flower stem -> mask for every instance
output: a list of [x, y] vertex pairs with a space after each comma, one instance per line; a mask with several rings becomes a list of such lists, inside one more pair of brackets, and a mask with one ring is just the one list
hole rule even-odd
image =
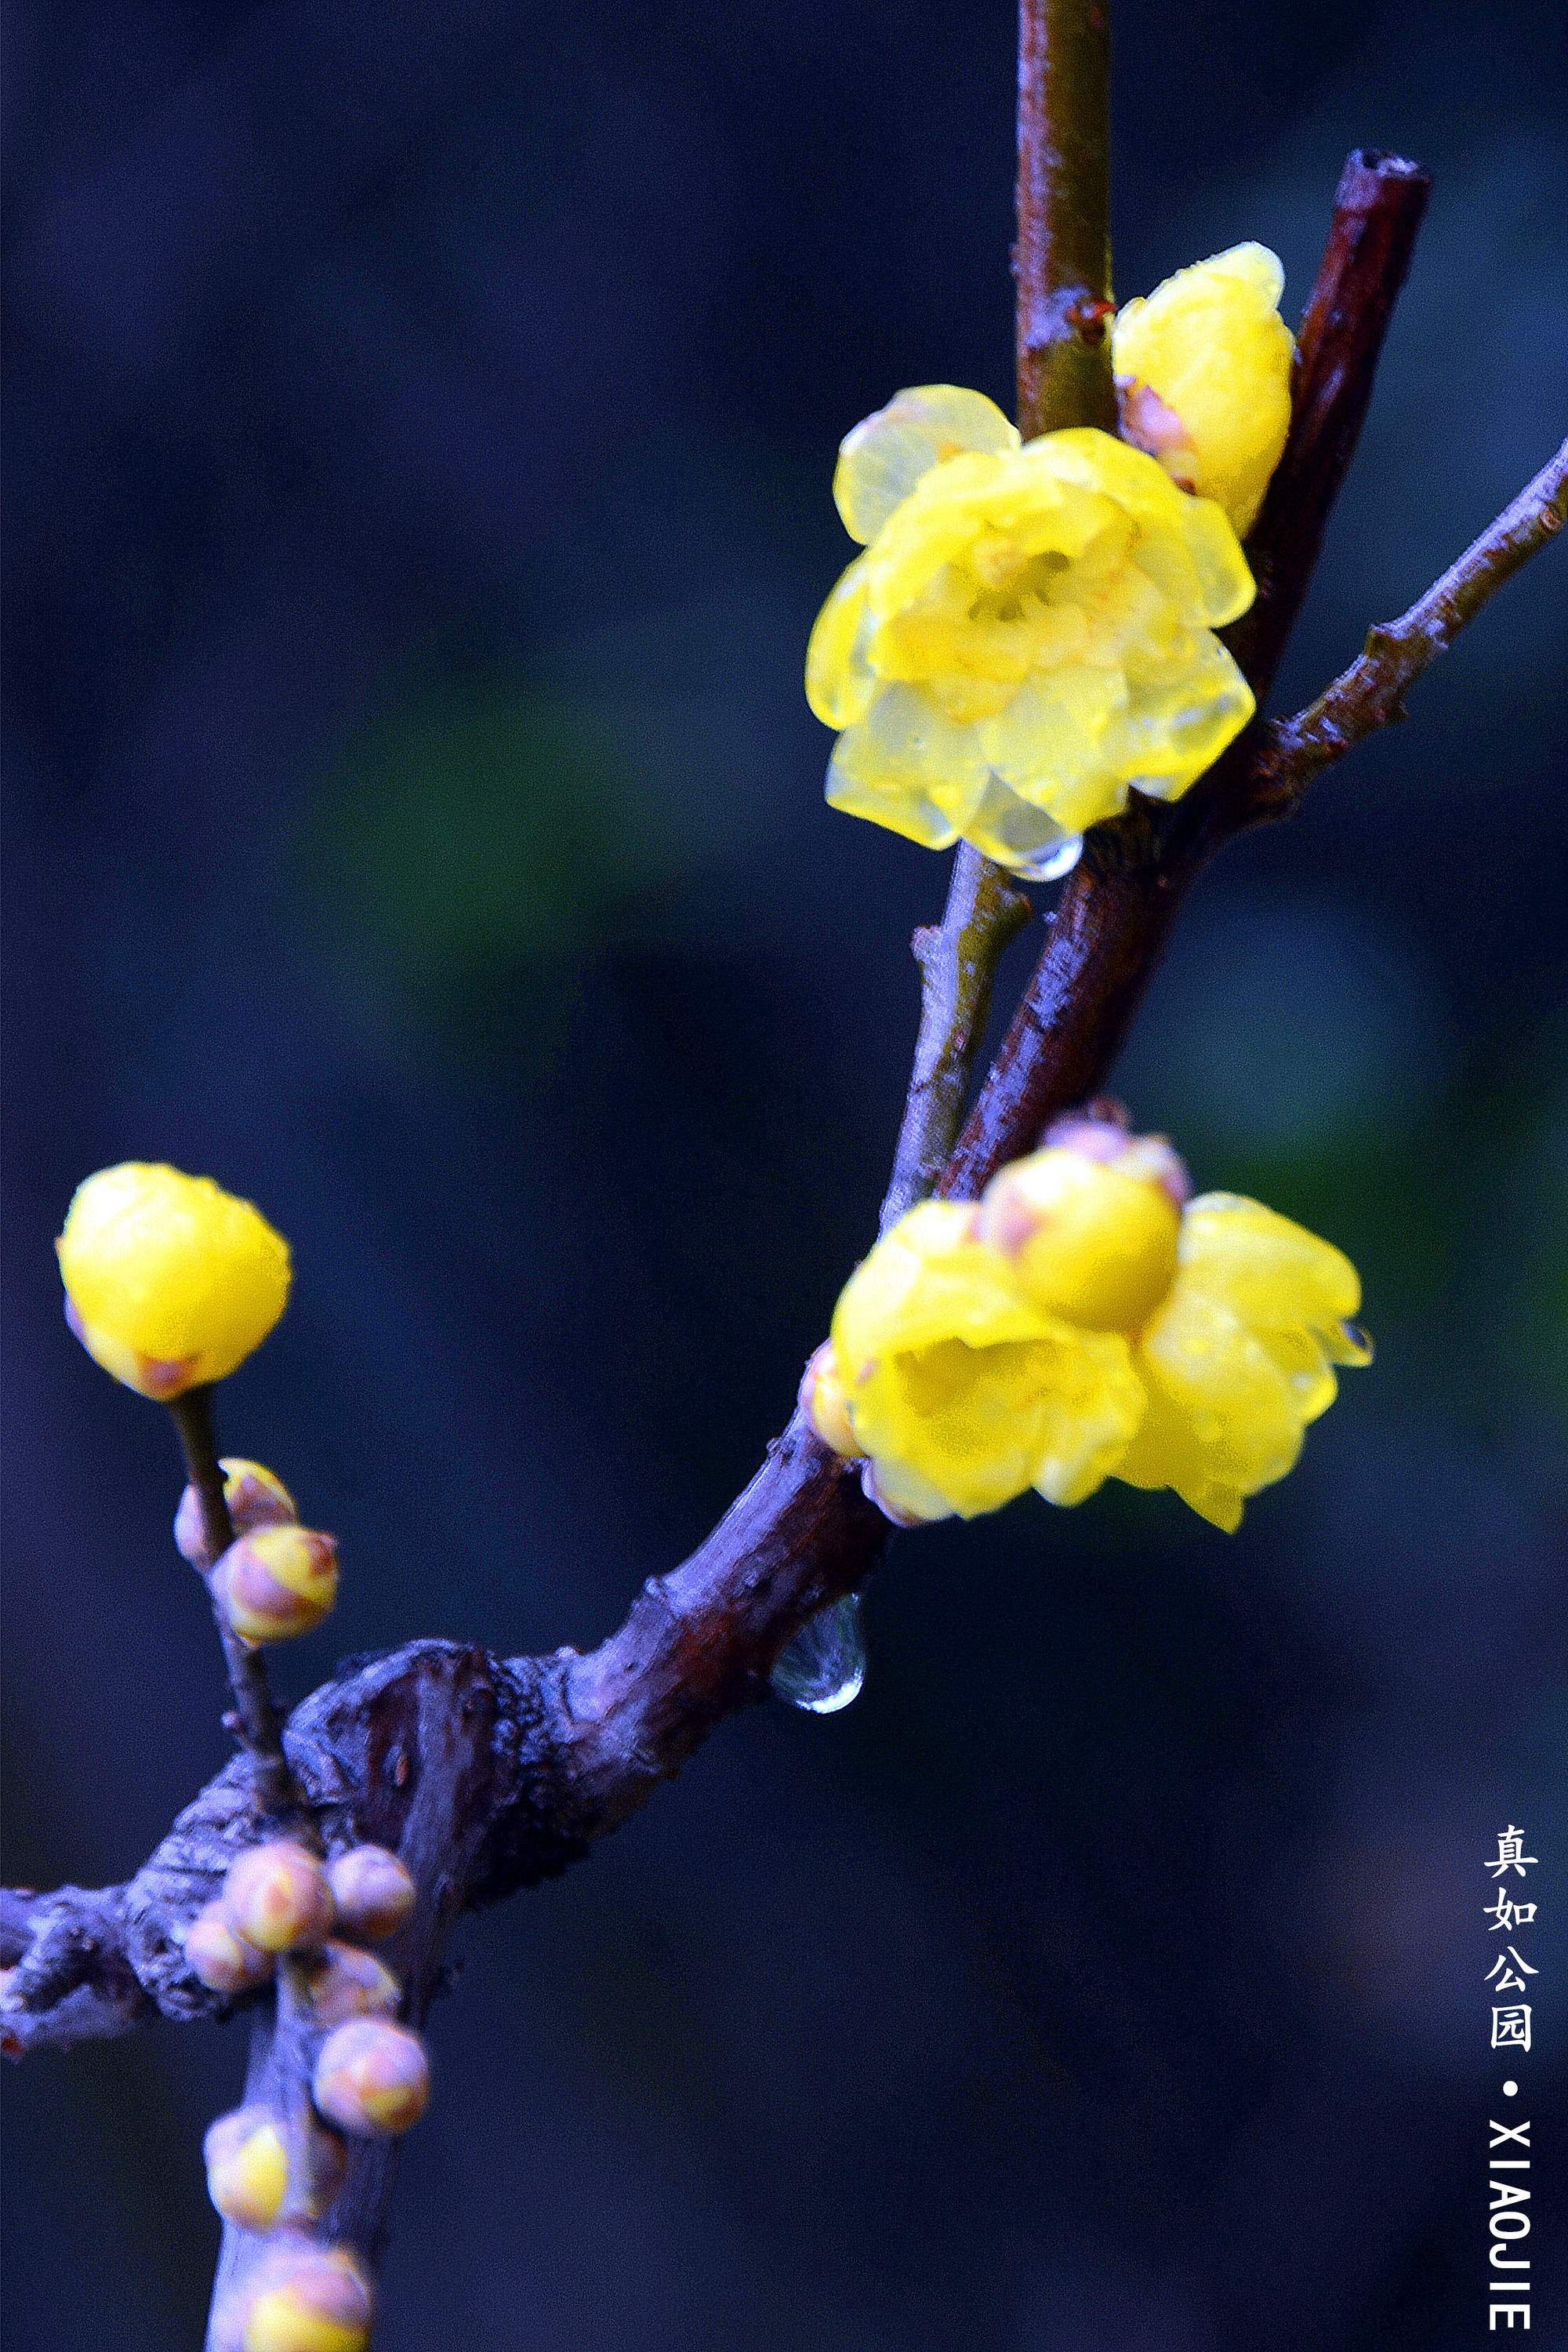
[[[263, 1653], [242, 1641], [228, 1623], [215, 1593], [214, 1615], [233, 1694], [235, 1726], [255, 1765], [258, 1793], [268, 1811], [296, 1809], [300, 1801], [283, 1750], [279, 1718], [269, 1690]], [[226, 1501], [214, 1425], [210, 1385], [189, 1389], [168, 1405], [181, 1444], [188, 1477], [197, 1497], [207, 1553], [215, 1563], [234, 1541], [235, 1532]]]

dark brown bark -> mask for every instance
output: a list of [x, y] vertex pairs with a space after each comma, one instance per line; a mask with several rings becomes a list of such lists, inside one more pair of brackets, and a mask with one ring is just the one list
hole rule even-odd
[[1018, 423], [1025, 439], [1067, 425], [1090, 425], [1116, 431], [1116, 407], [1108, 332], [1111, 303], [1110, 208], [1110, 0], [1020, 0], [1015, 275]]

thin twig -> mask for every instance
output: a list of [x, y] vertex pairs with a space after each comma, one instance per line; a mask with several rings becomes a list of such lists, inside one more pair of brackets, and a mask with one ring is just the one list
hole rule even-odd
[[950, 1157], [969, 1093], [974, 1060], [987, 1024], [997, 961], [1032, 915], [1032, 901], [1004, 870], [965, 843], [955, 853], [942, 923], [916, 929], [910, 945], [921, 971], [921, 1009], [916, 1049], [890, 1182], [880, 1211], [879, 1228], [884, 1233], [907, 1209], [931, 1193]]
[[[284, 1755], [279, 1717], [271, 1696], [262, 1651], [245, 1643], [231, 1627], [214, 1590], [213, 1612], [233, 1695], [235, 1728], [253, 1760], [260, 1795], [268, 1808], [281, 1813], [297, 1808], [298, 1798]], [[211, 1387], [205, 1385], [188, 1390], [170, 1402], [169, 1409], [180, 1441], [188, 1479], [197, 1496], [205, 1541], [210, 1561], [216, 1563], [235, 1539], [214, 1426]]]
[[1362, 655], [1306, 709], [1268, 729], [1252, 772], [1258, 804], [1287, 814], [1317, 774], [1343, 756], [1367, 735], [1404, 716], [1408, 689], [1508, 580], [1558, 535], [1568, 520], [1568, 440], [1501, 514], [1402, 616], [1369, 630]]
[[[270, 2015], [259, 2018], [253, 2030], [249, 2076], [266, 2076], [270, 2105], [281, 2124], [288, 2158], [279, 2224], [310, 2230], [317, 2222], [324, 2145], [310, 2091], [311, 2071], [322, 2032], [314, 2013], [305, 1963], [294, 1953], [283, 1953], [278, 1959]], [[322, 1841], [285, 1754], [280, 1719], [270, 1694], [263, 1654], [234, 1633], [212, 1582], [213, 1611], [235, 1700], [234, 1721], [255, 1771], [258, 1801], [292, 1836], [319, 1853]], [[236, 1539], [214, 1424], [211, 1387], [203, 1385], [172, 1401], [170, 1408], [198, 1503], [205, 1548], [214, 1565]], [[258, 2243], [251, 2234], [226, 2221], [210, 2319], [214, 2344], [222, 2333], [222, 2312]]]
[[1017, 125], [1016, 241], [1014, 256], [1019, 425], [1026, 440], [1061, 426], [1089, 425], [1116, 431], [1116, 406], [1108, 329], [1111, 308], [1110, 213], [1110, 0], [1020, 0]]

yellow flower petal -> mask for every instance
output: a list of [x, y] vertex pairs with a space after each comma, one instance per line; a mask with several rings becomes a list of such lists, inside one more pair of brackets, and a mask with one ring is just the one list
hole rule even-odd
[[866, 558], [862, 555], [850, 563], [820, 611], [808, 644], [805, 676], [806, 698], [813, 713], [826, 725], [841, 730], [863, 718], [879, 683], [859, 647], [866, 601]]
[[1183, 1223], [1181, 1259], [1185, 1279], [1262, 1329], [1336, 1327], [1360, 1311], [1362, 1294], [1360, 1279], [1351, 1261], [1335, 1246], [1261, 1203], [1241, 1196], [1217, 1192], [1202, 1195], [1189, 1203]]
[[[1164, 457], [1176, 479], [1222, 506], [1240, 536], [1249, 530], [1282, 451], [1289, 423], [1293, 341], [1277, 310], [1284, 278], [1278, 257], [1258, 244], [1249, 242], [1174, 274], [1145, 299], [1128, 303], [1118, 315], [1112, 331], [1113, 363], [1123, 395], [1123, 428]], [[1140, 408], [1140, 395], [1152, 394], [1152, 404]]]
[[862, 719], [840, 735], [829, 768], [826, 794], [831, 805], [874, 820], [927, 846], [944, 847], [957, 838], [961, 819], [985, 785], [985, 765], [974, 729], [956, 723], [919, 687], [894, 684], [881, 688]]
[[966, 451], [996, 452], [1018, 447], [1018, 430], [991, 400], [973, 391], [950, 384], [905, 389], [886, 406], [854, 427], [842, 443], [833, 487], [835, 500], [849, 535], [866, 545], [875, 538], [897, 507], [933, 467]]

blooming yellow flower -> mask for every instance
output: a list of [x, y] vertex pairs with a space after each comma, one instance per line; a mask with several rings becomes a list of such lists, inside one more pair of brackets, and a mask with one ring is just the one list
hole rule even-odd
[[897, 1516], [927, 1519], [991, 1511], [1032, 1486], [1055, 1503], [1077, 1504], [1112, 1475], [1142, 1487], [1171, 1486], [1206, 1519], [1234, 1530], [1246, 1497], [1284, 1475], [1299, 1456], [1305, 1427], [1334, 1399], [1334, 1365], [1367, 1362], [1371, 1349], [1346, 1320], [1360, 1306], [1360, 1282], [1341, 1252], [1258, 1203], [1219, 1193], [1187, 1202], [1181, 1163], [1162, 1141], [1073, 1123], [1074, 1143], [1054, 1143], [999, 1173], [980, 1204], [924, 1202], [886, 1234], [846, 1286], [834, 1318], [827, 1382], [833, 1415], [818, 1432], [841, 1453], [866, 1454], [878, 1496]]
[[1094, 1490], [1134, 1434], [1145, 1406], [1122, 1337], [1079, 1328], [1027, 1298], [1004, 1256], [977, 1239], [979, 1212], [973, 1204], [929, 1202], [911, 1209], [879, 1242], [847, 1284], [833, 1318], [832, 1341], [855, 1438], [872, 1462], [880, 1496], [910, 1517], [971, 1517], [997, 1507], [1034, 1485], [1054, 1501], [1072, 1504]]
[[1171, 1487], [1200, 1515], [1230, 1532], [1240, 1523], [1245, 1498], [1284, 1476], [1299, 1459], [1306, 1426], [1324, 1412], [1337, 1395], [1334, 1366], [1364, 1365], [1371, 1358], [1370, 1343], [1349, 1321], [1361, 1306], [1361, 1286], [1353, 1265], [1337, 1248], [1254, 1201], [1223, 1192], [1193, 1200], [1183, 1215], [1176, 1275], [1166, 1298], [1138, 1336], [1135, 1363], [1150, 1400], [1147, 1414], [1114, 1475], [1137, 1486]]
[[1252, 714], [1253, 695], [1214, 631], [1249, 605], [1255, 586], [1229, 521], [1212, 501], [1183, 493], [1148, 454], [1090, 427], [1054, 432], [1021, 446], [1016, 427], [981, 394], [942, 384], [905, 392], [846, 437], [833, 488], [847, 530], [866, 544], [824, 604], [807, 649], [806, 694], [815, 714], [839, 733], [826, 781], [829, 803], [938, 848], [962, 836], [998, 861], [1036, 878], [1066, 870], [1087, 827], [1121, 811], [1130, 788], [1174, 799], [1213, 762]]
[[1294, 341], [1278, 310], [1284, 272], [1275, 254], [1250, 241], [1173, 274], [1147, 297], [1128, 302], [1115, 319], [1111, 344], [1125, 437], [1156, 457], [1180, 485], [1220, 504], [1241, 536], [1248, 532], [1282, 451], [1289, 425]]
[[193, 1178], [167, 1165], [130, 1162], [99, 1171], [78, 1188], [57, 1245], [71, 1327], [91, 1355], [116, 1378], [147, 1396], [163, 1401], [228, 1374], [266, 1338], [284, 1310], [290, 1279], [289, 1245], [249, 1202], [225, 1192], [209, 1178]]

